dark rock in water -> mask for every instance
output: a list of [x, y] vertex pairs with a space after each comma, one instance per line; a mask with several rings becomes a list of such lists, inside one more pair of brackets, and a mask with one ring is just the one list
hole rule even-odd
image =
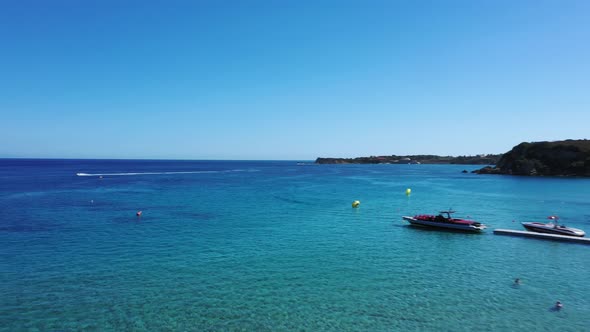
[[564, 140], [566, 141], [522, 143], [521, 143], [502, 156], [494, 168], [489, 166], [472, 172], [480, 174], [503, 174], [533, 176], [590, 176], [590, 140]]
[[490, 166], [487, 166], [481, 169], [472, 171], [472, 173], [481, 174], [502, 174], [499, 168]]

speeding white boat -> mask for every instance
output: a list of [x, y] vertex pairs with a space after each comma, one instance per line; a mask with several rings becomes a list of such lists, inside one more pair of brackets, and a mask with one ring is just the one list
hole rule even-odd
[[485, 225], [476, 221], [456, 218], [452, 218], [450, 215], [456, 211], [442, 211], [437, 215], [417, 215], [413, 217], [407, 216], [403, 216], [403, 219], [414, 225], [436, 228], [440, 228], [458, 230], [473, 232], [479, 232], [487, 228]]
[[532, 222], [522, 222], [522, 224], [526, 229], [534, 232], [554, 234], [570, 236], [583, 237], [585, 236], [585, 232], [583, 230], [575, 228], [567, 227], [563, 225], [559, 225], [557, 222], [558, 218], [557, 216], [551, 216], [547, 218], [553, 221], [548, 223]]

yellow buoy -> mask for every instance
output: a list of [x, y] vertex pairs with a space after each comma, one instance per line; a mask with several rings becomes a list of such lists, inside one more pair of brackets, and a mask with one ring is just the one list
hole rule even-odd
[[411, 189], [409, 188], [407, 188], [405, 192], [405, 194], [409, 196], [411, 193]]
[[352, 203], [352, 207], [354, 208], [358, 208], [360, 204], [360, 201], [356, 200]]

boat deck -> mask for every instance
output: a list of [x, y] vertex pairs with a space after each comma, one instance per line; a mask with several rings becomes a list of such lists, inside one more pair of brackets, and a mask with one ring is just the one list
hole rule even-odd
[[553, 240], [570, 242], [581, 243], [590, 245], [590, 238], [569, 236], [553, 234], [543, 233], [539, 233], [527, 231], [521, 231], [505, 229], [496, 229], [492, 232], [497, 235], [506, 235], [513, 236], [528, 237]]

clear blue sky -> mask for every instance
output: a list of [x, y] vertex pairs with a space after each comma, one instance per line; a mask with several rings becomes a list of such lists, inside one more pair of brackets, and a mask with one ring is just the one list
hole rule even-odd
[[522, 141], [590, 138], [590, 1], [251, 1], [6, 1], [0, 3], [0, 157], [247, 159], [304, 159], [401, 154], [456, 155], [505, 152]]

